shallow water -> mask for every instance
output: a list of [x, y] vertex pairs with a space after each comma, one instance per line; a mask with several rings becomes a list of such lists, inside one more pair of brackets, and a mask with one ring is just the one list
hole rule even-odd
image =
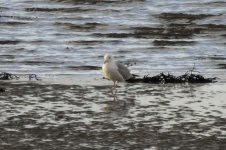
[[135, 73], [147, 74], [148, 73], [155, 74], [161, 71], [183, 73], [193, 66], [194, 62], [199, 70], [205, 74], [216, 75], [223, 74], [217, 65], [226, 63], [225, 39], [226, 31], [226, 3], [223, 1], [210, 0], [194, 1], [155, 1], [134, 0], [125, 2], [120, 0], [108, 1], [87, 0], [83, 1], [63, 0], [41, 0], [37, 1], [23, 0], [5, 1], [0, 2], [1, 8], [0, 27], [1, 25], [0, 40], [1, 52], [0, 50], [1, 63], [0, 70], [2, 71], [25, 74], [29, 73], [44, 74], [100, 74], [99, 69], [88, 69], [91, 71], [84, 71], [83, 66], [101, 66], [104, 53], [111, 53], [124, 61], [136, 63], [131, 69]]
[[1, 85], [5, 87], [7, 91], [0, 94], [0, 104], [1, 116], [0, 120], [1, 128], [1, 147], [4, 149], [16, 149], [14, 148], [27, 149], [89, 149], [93, 148], [100, 149], [181, 149], [225, 149], [226, 132], [225, 127], [226, 119], [225, 84], [216, 83], [206, 84], [200, 84], [176, 85], [170, 84], [164, 85], [142, 84], [135, 85], [131, 84], [124, 84], [119, 87], [115, 98], [111, 93], [111, 87], [108, 85], [74, 85], [52, 84], [38, 84], [34, 82], [1, 82]]
[[[226, 57], [226, 5], [225, 1], [209, 0], [196, 1], [134, 0], [123, 1], [119, 0], [104, 1], [94, 0], [14, 0], [10, 1], [2, 0], [0, 6], [0, 71], [18, 74], [22, 77], [20, 80], [0, 81], [0, 88], [4, 88], [6, 92], [0, 92], [0, 149], [114, 149], [226, 149], [226, 126], [226, 103], [225, 99], [226, 93], [226, 79], [225, 75]], [[116, 98], [111, 93], [111, 82], [102, 79], [102, 75], [100, 70], [104, 53], [112, 53], [118, 59], [133, 65], [129, 67], [133, 73], [141, 75], [155, 75], [161, 72], [170, 72], [174, 74], [182, 74], [193, 67], [194, 63], [198, 71], [208, 77], [218, 77], [217, 83], [205, 84], [169, 84], [165, 85], [145, 84], [132, 84], [120, 83], [118, 89]], [[28, 76], [28, 74], [36, 73], [43, 81], [28, 81]]]

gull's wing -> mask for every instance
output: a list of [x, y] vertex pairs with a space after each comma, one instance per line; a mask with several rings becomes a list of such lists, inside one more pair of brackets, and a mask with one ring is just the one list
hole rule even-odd
[[126, 80], [127, 80], [133, 77], [128, 68], [125, 66], [120, 62], [115, 62], [118, 68], [119, 73], [121, 74], [125, 81]]

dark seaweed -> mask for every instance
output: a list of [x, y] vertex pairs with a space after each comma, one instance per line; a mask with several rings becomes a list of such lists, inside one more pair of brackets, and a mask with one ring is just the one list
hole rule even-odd
[[18, 80], [19, 78], [17, 75], [5, 72], [2, 72], [0, 75], [0, 80], [9, 80], [14, 79]]
[[5, 92], [5, 89], [0, 87], [0, 92]]
[[[9, 73], [5, 72], [2, 72], [0, 75], [0, 80], [9, 80], [16, 79], [16, 80], [20, 79], [20, 77], [14, 74]], [[38, 77], [37, 76], [36, 74], [28, 74], [28, 76], [29, 80], [33, 79], [33, 78], [37, 80], [42, 80]]]
[[179, 76], [175, 76], [169, 73], [168, 74], [164, 74], [163, 72], [155, 76], [149, 77], [149, 75], [146, 75], [142, 78], [138, 78], [134, 77], [128, 80], [127, 81], [127, 82], [132, 83], [136, 82], [151, 83], [156, 83], [154, 84], [163, 83], [161, 84], [170, 83], [207, 83], [216, 82], [217, 77], [211, 78], [206, 78], [199, 74], [195, 74], [193, 73], [198, 71], [195, 71], [195, 67], [192, 68], [192, 69], [188, 71], [184, 74]]
[[214, 82], [216, 81], [216, 77], [212, 78], [206, 78], [199, 74], [186, 74], [179, 76], [175, 76], [169, 73], [168, 74], [164, 74], [163, 72], [155, 76], [150, 77], [147, 75], [142, 78], [132, 78], [128, 80], [127, 81], [127, 82], [132, 83], [136, 82], [151, 83], [156, 83], [154, 84], [163, 83], [161, 84], [168, 83], [209, 83]]
[[29, 80], [31, 80], [33, 78], [37, 80], [41, 80], [39, 77], [38, 78], [36, 74], [29, 74]]

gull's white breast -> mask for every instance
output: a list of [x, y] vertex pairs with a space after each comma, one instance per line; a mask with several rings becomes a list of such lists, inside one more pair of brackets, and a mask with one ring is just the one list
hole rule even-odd
[[118, 70], [118, 68], [116, 64], [114, 63], [116, 62], [108, 62], [102, 65], [102, 69], [104, 73], [105, 77], [115, 82], [116, 81], [120, 82], [125, 80], [123, 78], [123, 77]]

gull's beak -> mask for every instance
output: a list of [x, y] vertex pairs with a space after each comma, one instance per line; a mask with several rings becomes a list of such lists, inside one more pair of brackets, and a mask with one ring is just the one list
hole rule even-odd
[[108, 62], [107, 60], [104, 60], [104, 64]]

